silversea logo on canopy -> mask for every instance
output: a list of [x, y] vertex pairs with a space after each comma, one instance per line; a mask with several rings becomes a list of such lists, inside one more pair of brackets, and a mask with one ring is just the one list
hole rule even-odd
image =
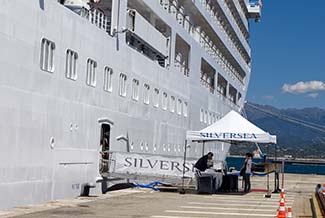
[[201, 136], [205, 138], [209, 138], [224, 139], [257, 139], [257, 136], [253, 133], [200, 133]]

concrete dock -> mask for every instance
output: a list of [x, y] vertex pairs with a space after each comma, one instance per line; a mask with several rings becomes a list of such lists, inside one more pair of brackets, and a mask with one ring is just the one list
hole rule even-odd
[[[242, 193], [234, 195], [232, 194], [224, 194], [206, 195], [170, 193], [158, 192], [146, 189], [129, 189], [111, 192], [107, 194], [95, 197], [80, 198], [49, 202], [41, 205], [38, 205], [14, 208], [6, 211], [0, 211], [0, 217], [35, 218], [43, 218], [47, 217], [52, 218], [101, 218], [105, 217], [120, 218], [132, 217], [165, 218], [223, 217], [228, 218], [243, 217], [275, 217], [279, 204], [279, 194], [272, 194], [271, 198], [265, 198], [263, 193], [259, 191], [266, 188], [266, 177], [252, 177], [252, 188], [256, 190], [247, 194]], [[311, 175], [285, 174], [285, 185], [287, 206], [292, 206], [293, 210], [293, 217], [312, 217], [310, 202], [310, 198], [314, 192], [316, 184], [321, 183], [325, 183], [325, 176]], [[273, 175], [270, 178], [270, 186], [273, 191]]]

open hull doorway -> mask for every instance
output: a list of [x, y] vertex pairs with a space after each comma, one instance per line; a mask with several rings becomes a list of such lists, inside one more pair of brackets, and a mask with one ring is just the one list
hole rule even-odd
[[100, 163], [99, 172], [102, 177], [106, 177], [108, 176], [109, 166], [109, 158], [110, 144], [110, 140], [111, 126], [108, 124], [101, 124], [100, 147], [101, 145], [100, 154]]

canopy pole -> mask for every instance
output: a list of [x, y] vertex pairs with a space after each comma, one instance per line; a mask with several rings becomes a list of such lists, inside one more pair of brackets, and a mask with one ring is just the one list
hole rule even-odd
[[184, 184], [185, 174], [186, 156], [187, 150], [187, 140], [185, 140], [184, 147], [184, 156], [183, 165], [182, 180], [182, 187], [180, 192], [178, 193], [182, 194], [185, 194]]
[[202, 150], [202, 156], [206, 155], [205, 154], [205, 141], [203, 141]]
[[283, 158], [282, 163], [281, 169], [282, 173], [282, 189], [284, 189], [284, 178], [285, 180], [284, 175], [284, 171], [285, 161]]
[[277, 146], [278, 145], [274, 144], [274, 163], [276, 167], [275, 166], [274, 179], [274, 189], [273, 193], [278, 193], [280, 192], [279, 187], [279, 171], [277, 163]]
[[[270, 180], [269, 176], [269, 172], [267, 172], [267, 193], [263, 196], [266, 198], [271, 198], [270, 185], [269, 179]], [[267, 146], [267, 155], [269, 155], [269, 143]], [[265, 163], [263, 164], [265, 164], [269, 161], [267, 160], [268, 158], [268, 156], [266, 156], [267, 159], [265, 159]]]

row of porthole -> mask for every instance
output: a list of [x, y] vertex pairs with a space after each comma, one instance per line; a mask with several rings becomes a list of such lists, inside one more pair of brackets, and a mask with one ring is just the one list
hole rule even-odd
[[[162, 147], [162, 151], [165, 152], [182, 152], [184, 151], [184, 147], [180, 144], [163, 144]], [[149, 151], [149, 144], [146, 142], [140, 142], [140, 151]], [[134, 142], [131, 142], [130, 149], [132, 150], [136, 149], [135, 148]], [[153, 146], [153, 151], [156, 152], [157, 150], [157, 146], [155, 143]], [[198, 152], [197, 146], [195, 146], [195, 152]], [[188, 149], [191, 150], [191, 148]]]
[[200, 111], [200, 122], [203, 123], [210, 125], [210, 124], [214, 123], [221, 118], [220, 116], [215, 113], [211, 112], [208, 111], [201, 108]]

